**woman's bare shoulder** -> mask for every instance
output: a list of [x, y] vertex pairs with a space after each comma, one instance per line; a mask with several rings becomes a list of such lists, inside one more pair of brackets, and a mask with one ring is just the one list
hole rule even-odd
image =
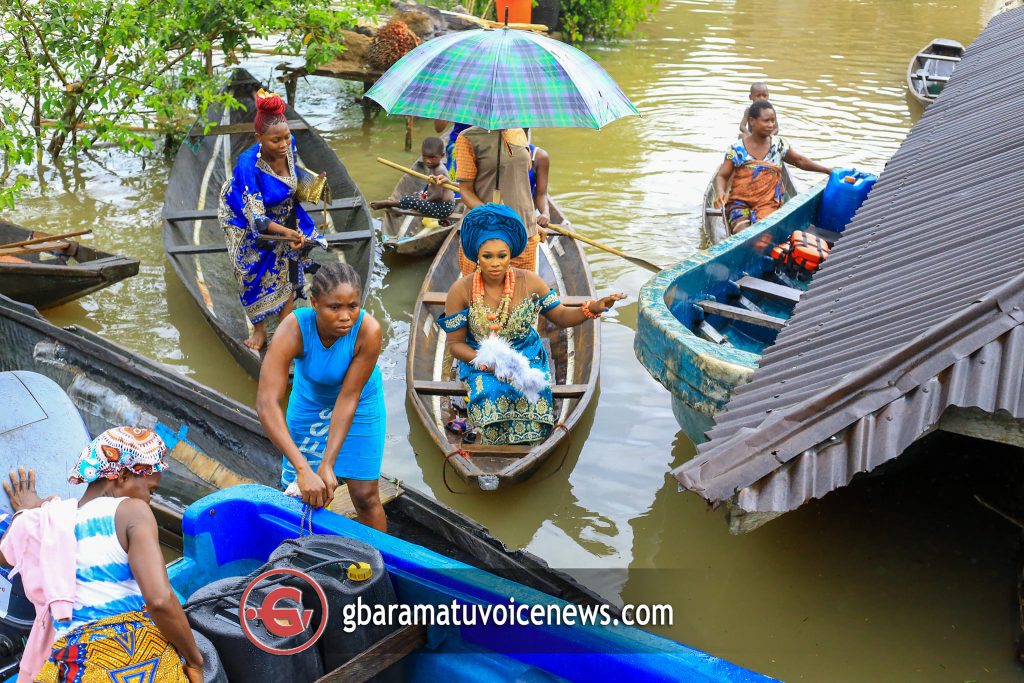
[[363, 320], [360, 326], [360, 337], [380, 336], [382, 332], [382, 327], [379, 321], [374, 316], [367, 312], [364, 312], [363, 316]]
[[516, 268], [514, 270], [516, 278], [531, 292], [542, 292], [546, 294], [551, 288], [543, 278], [533, 271]]

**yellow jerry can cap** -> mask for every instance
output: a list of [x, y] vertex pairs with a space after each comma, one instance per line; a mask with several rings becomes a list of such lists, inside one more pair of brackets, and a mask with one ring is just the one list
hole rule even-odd
[[357, 562], [349, 565], [347, 569], [347, 578], [350, 580], [359, 582], [369, 580], [373, 575], [373, 570], [369, 564], [365, 562]]

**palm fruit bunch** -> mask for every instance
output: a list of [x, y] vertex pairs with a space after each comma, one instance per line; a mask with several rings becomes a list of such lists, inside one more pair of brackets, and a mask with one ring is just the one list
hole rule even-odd
[[366, 58], [369, 65], [382, 71], [387, 70], [404, 55], [416, 47], [421, 42], [403, 21], [393, 18], [377, 31], [367, 49]]

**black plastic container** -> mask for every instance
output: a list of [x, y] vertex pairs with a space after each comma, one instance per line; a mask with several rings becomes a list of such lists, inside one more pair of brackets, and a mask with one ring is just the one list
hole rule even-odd
[[[218, 654], [228, 681], [232, 683], [253, 683], [257, 681], [293, 681], [300, 683], [316, 681], [324, 672], [318, 648], [314, 646], [296, 654], [285, 656], [265, 651], [252, 643], [242, 629], [239, 619], [239, 608], [243, 589], [253, 577], [229, 577], [204, 586], [191, 595], [185, 606], [191, 627], [207, 638]], [[310, 622], [308, 630], [292, 637], [280, 637], [269, 632], [261, 621], [248, 621], [249, 625], [255, 636], [263, 643], [275, 649], [289, 649], [302, 644], [309, 640], [320, 622], [314, 617]], [[279, 586], [262, 582], [250, 594], [247, 604], [258, 607], [269, 593]], [[284, 599], [279, 606], [311, 609], [312, 605], [294, 605]]]
[[551, 33], [559, 29], [560, 0], [538, 0], [532, 10], [532, 23], [546, 25]]
[[218, 653], [213, 645], [208, 638], [193, 629], [193, 634], [204, 661], [203, 669], [204, 679], [204, 683], [228, 683], [228, 679]]
[[[275, 568], [292, 568], [308, 573], [324, 590], [328, 603], [328, 625], [319, 643], [326, 671], [331, 671], [391, 633], [398, 626], [360, 626], [350, 633], [343, 631], [345, 605], [355, 605], [359, 597], [366, 606], [394, 604], [398, 601], [379, 552], [371, 546], [360, 541], [336, 535], [314, 535], [283, 542], [269, 558]], [[372, 574], [367, 580], [357, 581], [347, 577], [347, 567], [353, 562], [364, 562], [370, 565]], [[304, 602], [317, 610], [310, 623], [319, 624], [319, 599], [315, 597], [311, 588], [301, 583], [296, 583], [303, 591]], [[329, 560], [338, 561], [316, 569], [309, 568]]]

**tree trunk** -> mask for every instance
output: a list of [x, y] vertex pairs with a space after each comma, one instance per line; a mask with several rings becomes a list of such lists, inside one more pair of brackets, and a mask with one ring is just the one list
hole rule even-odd
[[77, 94], [70, 94], [64, 110], [59, 121], [60, 126], [51, 139], [48, 150], [54, 161], [58, 159], [65, 145], [67, 138], [68, 132], [73, 131], [74, 127], [77, 122], [76, 112], [78, 103], [78, 98]]

